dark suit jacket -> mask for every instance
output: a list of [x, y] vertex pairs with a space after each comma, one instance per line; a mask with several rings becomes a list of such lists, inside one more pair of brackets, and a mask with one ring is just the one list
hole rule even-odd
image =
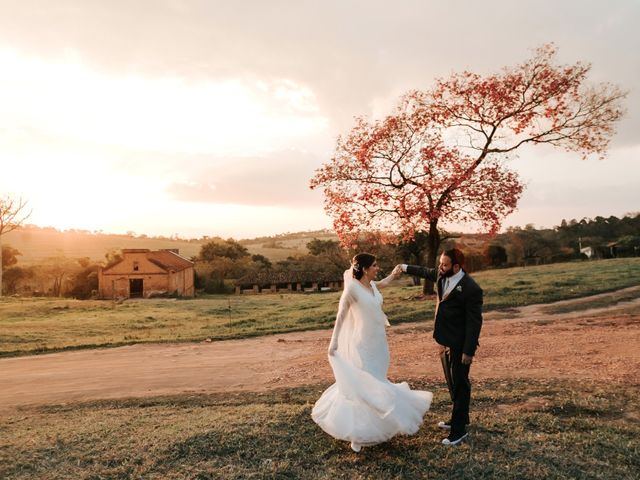
[[483, 291], [473, 279], [466, 273], [450, 293], [443, 299], [444, 279], [440, 277], [437, 269], [408, 265], [406, 272], [411, 275], [426, 278], [436, 283], [438, 301], [436, 307], [434, 330], [433, 337], [438, 343], [471, 356], [475, 354], [482, 324]]

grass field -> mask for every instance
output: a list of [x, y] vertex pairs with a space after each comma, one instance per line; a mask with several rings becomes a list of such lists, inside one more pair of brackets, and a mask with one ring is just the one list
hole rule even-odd
[[420, 431], [412, 437], [397, 437], [384, 444], [353, 453], [346, 442], [334, 440], [319, 429], [310, 418], [311, 407], [326, 384], [260, 394], [249, 393], [205, 395], [107, 401], [26, 410], [0, 420], [3, 441], [0, 450], [0, 479], [128, 479], [133, 478], [156, 479], [432, 479], [636, 479], [640, 466], [640, 408], [636, 386], [609, 387], [592, 383], [573, 384], [556, 381], [508, 381], [475, 382], [469, 442], [453, 449], [439, 446], [442, 434], [434, 424], [448, 415], [450, 406], [443, 386], [412, 381], [411, 386], [435, 391], [435, 400]]
[[[340, 292], [311, 294], [269, 294], [257, 296], [206, 296], [188, 300], [163, 299], [127, 301], [121, 304], [105, 301], [86, 301], [46, 298], [0, 298], [0, 356], [27, 354], [74, 348], [90, 348], [100, 346], [112, 346], [144, 342], [193, 341], [244, 337], [303, 330], [328, 328], [333, 324]], [[581, 297], [640, 284], [640, 258], [571, 263], [480, 272], [474, 276], [485, 291], [485, 311], [511, 308], [531, 304]], [[398, 285], [385, 290], [385, 310], [391, 322], [432, 321], [434, 306], [434, 299], [417, 299], [421, 287], [408, 286], [406, 279], [398, 281]]]
[[[328, 437], [310, 418], [311, 408], [327, 384], [259, 393], [233, 392], [109, 400], [23, 408], [0, 415], [0, 476], [3, 480], [50, 479], [351, 479], [617, 479], [637, 479], [640, 468], [640, 398], [637, 384], [607, 384], [607, 380], [571, 382], [555, 379], [496, 379], [474, 382], [469, 441], [454, 449], [440, 446], [443, 435], [434, 425], [449, 416], [450, 404], [444, 383], [393, 377], [392, 381], [408, 380], [412, 387], [435, 392], [434, 403], [418, 433], [353, 453], [346, 442]], [[332, 325], [339, 292], [324, 294], [241, 296], [212, 296], [188, 300], [138, 300], [115, 304], [110, 302], [7, 298], [0, 300], [0, 349], [5, 356], [51, 350], [152, 341], [200, 340], [207, 337], [226, 338], [326, 327]], [[509, 311], [512, 307], [591, 295], [640, 284], [640, 259], [622, 259], [481, 272], [474, 276], [485, 290], [485, 310]], [[385, 309], [392, 322], [431, 319], [434, 299], [417, 299], [421, 288], [401, 284], [385, 291]], [[634, 300], [638, 293], [617, 292], [604, 303], [596, 298], [578, 302], [574, 308], [580, 310]], [[565, 306], [546, 306], [550, 313], [565, 312]]]

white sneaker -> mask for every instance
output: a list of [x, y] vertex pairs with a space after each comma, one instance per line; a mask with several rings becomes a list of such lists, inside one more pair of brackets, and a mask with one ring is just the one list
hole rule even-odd
[[448, 437], [442, 440], [442, 444], [448, 446], [453, 446], [457, 445], [463, 441], [464, 439], [468, 437], [468, 433], [464, 433], [463, 435], [454, 439]]
[[351, 448], [354, 452], [358, 452], [360, 451], [362, 447], [360, 444], [353, 442], [351, 442]]

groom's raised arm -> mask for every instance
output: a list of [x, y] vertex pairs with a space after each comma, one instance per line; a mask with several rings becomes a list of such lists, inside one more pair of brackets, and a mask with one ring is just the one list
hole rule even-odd
[[420, 266], [410, 265], [405, 265], [401, 265], [403, 272], [404, 272], [410, 275], [428, 279], [435, 282], [437, 279], [437, 269], [433, 268], [429, 268]]

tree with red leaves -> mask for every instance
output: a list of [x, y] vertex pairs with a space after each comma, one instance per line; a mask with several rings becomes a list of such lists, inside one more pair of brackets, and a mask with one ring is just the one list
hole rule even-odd
[[[417, 232], [426, 232], [426, 265], [434, 268], [441, 239], [440, 220], [456, 223], [475, 222], [491, 234], [496, 233], [505, 217], [515, 210], [524, 186], [517, 174], [505, 165], [505, 160], [524, 145], [547, 144], [586, 156], [595, 154], [602, 158], [607, 150], [615, 122], [623, 116], [622, 99], [627, 95], [616, 86], [608, 84], [588, 86], [584, 83], [591, 66], [579, 62], [573, 65], [555, 65], [556, 49], [552, 44], [537, 49], [532, 59], [487, 77], [466, 71], [438, 81], [430, 91], [410, 91], [402, 97], [394, 113], [381, 120], [372, 122], [359, 117], [347, 136], [338, 138], [334, 157], [317, 171], [311, 182], [311, 188], [322, 188], [325, 196], [325, 210], [332, 217], [335, 230], [342, 242], [347, 246], [362, 232], [376, 232], [405, 239], [412, 239]], [[433, 293], [433, 285], [425, 285], [425, 293]]]

